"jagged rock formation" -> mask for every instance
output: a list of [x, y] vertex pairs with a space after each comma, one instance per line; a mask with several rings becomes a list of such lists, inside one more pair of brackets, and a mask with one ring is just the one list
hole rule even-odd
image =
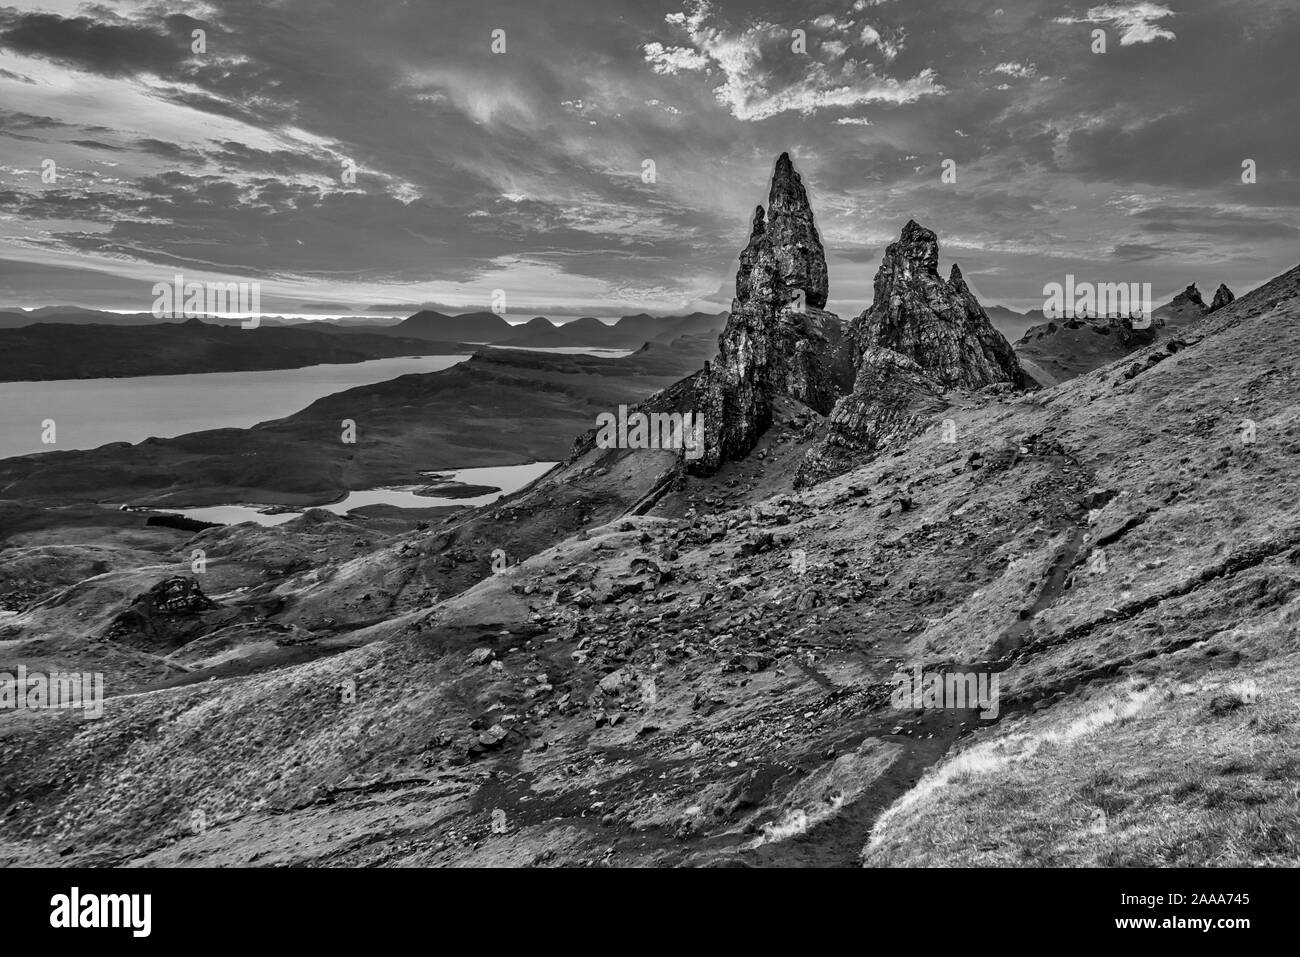
[[1030, 384], [1009, 342], [994, 328], [955, 264], [946, 283], [938, 273], [938, 241], [934, 232], [909, 220], [897, 242], [890, 244], [875, 278], [873, 305], [854, 320], [850, 330], [860, 355], [873, 348], [891, 349], [911, 359], [945, 388], [979, 389], [998, 382], [1022, 388]]
[[1174, 298], [1173, 303], [1185, 302], [1195, 305], [1203, 310], [1207, 308], [1202, 296], [1196, 284], [1192, 283], [1180, 294]]
[[1215, 293], [1208, 311], [1213, 312], [1229, 304], [1234, 301], [1236, 297], [1229, 288], [1225, 284], [1221, 283]]
[[1209, 308], [1204, 301], [1195, 283], [1187, 285], [1184, 291], [1173, 297], [1170, 302], [1153, 310], [1153, 324], [1158, 327], [1167, 325], [1178, 326], [1185, 325], [1200, 318], [1208, 312]]
[[870, 348], [861, 357], [853, 392], [838, 401], [831, 415], [827, 437], [807, 453], [796, 477], [796, 487], [805, 487], [846, 471], [863, 458], [900, 445], [926, 428], [935, 415], [946, 406], [942, 387], [912, 360], [892, 350]]
[[1185, 290], [1172, 298], [1170, 302], [1154, 310], [1153, 317], [1155, 326], [1168, 326], [1180, 328], [1232, 303], [1236, 297], [1226, 285], [1222, 283], [1218, 286], [1210, 304], [1206, 304], [1195, 283], [1187, 286]]
[[719, 354], [697, 382], [696, 403], [706, 422], [705, 454], [688, 467], [700, 474], [712, 474], [724, 460], [744, 457], [771, 423], [773, 398], [787, 395], [826, 415], [852, 383], [853, 367], [841, 320], [823, 309], [827, 301], [828, 279], [824, 252], [804, 187], [786, 152], [777, 159], [766, 209], [757, 208], [749, 242], [741, 254], [731, 314], [719, 339]]
[[1022, 368], [1009, 342], [995, 329], [954, 263], [947, 282], [938, 273], [938, 241], [934, 232], [909, 220], [898, 241], [888, 246], [874, 281], [874, 303], [853, 322], [849, 335], [858, 355], [853, 393], [838, 401], [825, 439], [807, 454], [796, 479], [799, 486], [811, 485], [844, 471], [855, 463], [919, 432], [928, 424], [928, 418], [944, 406], [942, 395], [947, 389], [1025, 388], [1035, 384]]

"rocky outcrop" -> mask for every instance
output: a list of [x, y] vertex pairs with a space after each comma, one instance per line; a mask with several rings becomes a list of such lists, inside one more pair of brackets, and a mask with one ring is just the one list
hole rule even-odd
[[1195, 321], [1210, 311], [1194, 282], [1182, 292], [1173, 297], [1171, 301], [1153, 311], [1153, 323], [1158, 327], [1169, 325], [1177, 327]]
[[1208, 311], [1213, 312], [1228, 305], [1235, 300], [1235, 296], [1229, 288], [1225, 284], [1221, 283], [1215, 293]]
[[875, 279], [873, 304], [854, 321], [850, 330], [859, 356], [872, 349], [890, 349], [912, 360], [944, 389], [959, 387], [977, 390], [999, 382], [1022, 388], [1031, 384], [1021, 367], [1009, 342], [994, 328], [955, 263], [946, 282], [938, 273], [938, 243], [936, 233], [909, 220], [898, 241], [889, 245]]
[[204, 613], [217, 608], [217, 604], [205, 595], [195, 579], [182, 576], [174, 576], [157, 582], [149, 591], [136, 596], [128, 608], [116, 616], [105, 633], [106, 640], [138, 648], [152, 649], [179, 646], [210, 629], [211, 623], [200, 618]]
[[805, 487], [846, 471], [862, 459], [899, 446], [925, 429], [936, 414], [946, 406], [943, 388], [911, 359], [890, 349], [868, 348], [860, 360], [853, 392], [837, 402], [830, 419], [826, 438], [807, 453], [796, 477], [796, 487]]
[[853, 393], [839, 400], [832, 413], [826, 438], [806, 454], [795, 482], [803, 487], [842, 473], [864, 460], [919, 433], [946, 403], [942, 393], [953, 388], [1001, 390], [1030, 387], [1036, 383], [1024, 372], [1009, 342], [995, 329], [955, 263], [946, 282], [938, 273], [938, 241], [934, 232], [909, 220], [898, 241], [888, 246], [875, 279], [873, 304], [851, 324], [850, 339], [857, 356]]
[[778, 158], [772, 179], [767, 209], [757, 208], [749, 241], [740, 256], [735, 299], [726, 325], [718, 340], [719, 352], [697, 381], [696, 401], [706, 423], [704, 456], [687, 466], [697, 474], [711, 474], [724, 461], [745, 456], [772, 422], [772, 401], [778, 396], [789, 396], [826, 415], [853, 383], [853, 362], [840, 318], [824, 310], [829, 289], [825, 256], [804, 186], [787, 153]]
[[1207, 307], [1199, 290], [1195, 283], [1192, 283], [1180, 294], [1174, 298], [1173, 303], [1185, 302], [1194, 305], [1204, 311]]

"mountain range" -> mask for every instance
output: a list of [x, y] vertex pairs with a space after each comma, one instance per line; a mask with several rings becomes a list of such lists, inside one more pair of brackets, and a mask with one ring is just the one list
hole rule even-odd
[[589, 317], [559, 326], [542, 317], [517, 326], [490, 312], [451, 316], [425, 310], [399, 322], [386, 324], [370, 320], [287, 322], [273, 318], [252, 328], [241, 328], [240, 319], [159, 321], [148, 315], [123, 315], [53, 307], [22, 314], [0, 314], [0, 382], [299, 368], [320, 363], [348, 363], [395, 356], [470, 353], [483, 344], [512, 347], [637, 349], [649, 342], [668, 344], [680, 338], [716, 334], [725, 316], [696, 313], [676, 317], [628, 316], [611, 325]]

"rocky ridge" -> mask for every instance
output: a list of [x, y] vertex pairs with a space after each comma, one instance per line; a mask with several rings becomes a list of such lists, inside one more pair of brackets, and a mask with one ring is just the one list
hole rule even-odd
[[1171, 299], [1168, 303], [1153, 310], [1154, 325], [1158, 327], [1169, 326], [1174, 330], [1178, 330], [1231, 303], [1236, 298], [1226, 284], [1220, 284], [1210, 304], [1206, 304], [1196, 284], [1192, 283]]

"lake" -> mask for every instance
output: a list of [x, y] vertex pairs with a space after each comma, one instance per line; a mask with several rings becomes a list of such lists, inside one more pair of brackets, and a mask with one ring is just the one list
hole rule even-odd
[[[364, 506], [382, 504], [406, 508], [427, 508], [446, 505], [477, 506], [488, 504], [502, 496], [516, 491], [547, 472], [557, 463], [551, 462], [536, 462], [519, 465], [469, 468], [451, 471], [428, 472], [429, 481], [421, 485], [390, 487], [351, 492], [341, 501], [319, 507], [340, 515]], [[203, 521], [230, 524], [253, 522], [266, 526], [278, 525], [298, 517], [300, 512], [262, 513], [256, 505], [222, 505], [216, 506], [158, 510]], [[415, 490], [441, 481], [452, 481], [464, 484], [496, 487], [499, 491], [478, 496], [457, 498], [414, 494]]]
[[491, 344], [486, 344], [489, 348], [522, 351], [534, 351], [543, 353], [576, 355], [581, 354], [597, 357], [614, 358], [622, 358], [632, 354], [636, 350], [623, 348], [589, 347], [533, 347], [511, 346], [499, 346]]
[[[406, 374], [442, 371], [466, 359], [466, 355], [392, 357], [349, 364], [322, 364], [295, 369], [113, 378], [0, 383], [0, 458], [59, 450], [91, 449], [117, 440], [135, 443], [151, 437], [165, 438], [215, 428], [243, 428], [296, 413], [316, 400], [344, 390], [385, 381]], [[57, 444], [47, 445], [41, 443], [42, 423], [47, 418], [55, 421]]]

